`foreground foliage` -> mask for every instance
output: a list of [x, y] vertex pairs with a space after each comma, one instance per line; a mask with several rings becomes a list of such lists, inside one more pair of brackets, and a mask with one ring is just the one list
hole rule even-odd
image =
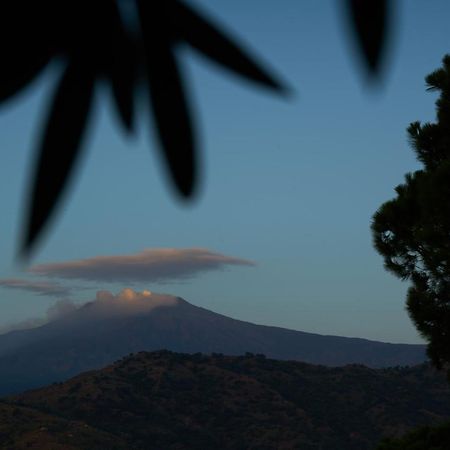
[[401, 279], [412, 281], [407, 296], [407, 310], [417, 329], [428, 342], [428, 354], [434, 364], [439, 368], [448, 366], [450, 361], [450, 273], [450, 68], [450, 54], [443, 58], [443, 67], [426, 76], [427, 90], [439, 92], [439, 97], [436, 102], [437, 112], [437, 123], [412, 123], [408, 129], [409, 138], [418, 160], [424, 165], [423, 169], [406, 175], [405, 182], [396, 188], [397, 197], [383, 204], [374, 216], [372, 228], [375, 247], [383, 257], [386, 269], [392, 272]]

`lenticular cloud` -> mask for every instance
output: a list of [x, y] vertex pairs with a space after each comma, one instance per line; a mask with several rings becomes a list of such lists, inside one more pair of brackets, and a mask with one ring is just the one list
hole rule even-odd
[[170, 282], [191, 278], [208, 271], [220, 270], [228, 266], [254, 266], [254, 262], [239, 258], [228, 256], [205, 249], [196, 248], [184, 249], [162, 248], [164, 249], [147, 249], [139, 253], [127, 255], [99, 256], [83, 259], [70, 261], [36, 265], [30, 268], [30, 272], [37, 275], [66, 279], [75, 279], [102, 282], [143, 282], [147, 283]]

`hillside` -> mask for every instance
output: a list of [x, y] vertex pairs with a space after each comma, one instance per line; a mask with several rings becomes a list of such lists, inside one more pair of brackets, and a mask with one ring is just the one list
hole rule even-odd
[[80, 449], [103, 450], [107, 449], [114, 450], [125, 450], [129, 448], [124, 441], [117, 437], [93, 428], [82, 422], [69, 420], [28, 408], [0, 402], [0, 449], [16, 450], [29, 449], [56, 450], [76, 450]]
[[409, 432], [405, 435], [399, 438], [387, 438], [383, 440], [377, 448], [377, 450], [448, 450], [450, 447], [450, 421], [436, 426], [423, 426]]
[[[445, 377], [426, 365], [408, 368], [374, 369], [356, 365], [332, 368], [291, 361], [278, 361], [248, 354], [240, 357], [195, 354], [191, 355], [160, 351], [151, 353], [142, 352], [125, 358], [101, 370], [84, 373], [67, 381], [7, 398], [8, 404], [28, 408], [67, 420], [86, 424], [109, 435], [116, 436], [130, 448], [145, 449], [197, 449], [210, 448], [233, 449], [284, 449], [361, 450], [372, 449], [384, 436], [399, 436], [417, 425], [435, 424], [450, 417], [450, 392]], [[76, 449], [92, 448], [80, 443]]]
[[400, 365], [413, 365], [426, 361], [424, 345], [391, 344], [356, 338], [321, 335], [250, 323], [233, 319], [193, 305], [180, 298], [154, 294], [139, 302], [116, 302], [96, 300], [59, 319], [37, 328], [12, 332], [0, 336], [0, 395], [17, 392], [58, 381], [62, 381], [81, 372], [102, 367], [132, 352], [166, 349], [173, 351], [188, 353], [200, 352], [207, 353], [217, 352], [232, 355], [239, 355], [246, 352], [263, 353], [274, 359], [303, 361], [308, 363], [335, 366], [356, 363], [376, 368]]

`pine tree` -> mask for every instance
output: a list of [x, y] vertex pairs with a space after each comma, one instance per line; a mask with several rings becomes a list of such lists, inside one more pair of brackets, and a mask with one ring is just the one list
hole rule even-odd
[[409, 315], [420, 333], [428, 342], [427, 353], [435, 367], [447, 369], [450, 375], [450, 54], [443, 57], [443, 66], [426, 77], [427, 90], [440, 92], [436, 104], [437, 115], [436, 123], [411, 123], [407, 130], [411, 146], [419, 160], [423, 165], [423, 169], [406, 175], [404, 183], [396, 187], [397, 196], [380, 207], [373, 217], [372, 230], [375, 249], [383, 256], [385, 268], [404, 280], [411, 280], [411, 285], [408, 291], [406, 304]]

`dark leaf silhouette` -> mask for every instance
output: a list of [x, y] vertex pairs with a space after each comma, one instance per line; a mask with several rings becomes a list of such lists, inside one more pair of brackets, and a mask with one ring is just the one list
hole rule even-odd
[[347, 7], [353, 27], [354, 32], [361, 50], [364, 56], [368, 68], [375, 76], [379, 71], [382, 54], [385, 44], [387, 34], [388, 18], [388, 0], [347, 0]]
[[285, 87], [259, 65], [235, 43], [215, 26], [208, 22], [194, 11], [182, 3], [177, 1], [173, 1], [174, 12], [171, 16], [174, 30], [177, 32], [179, 39], [185, 41], [197, 50], [217, 63], [230, 70], [252, 81], [281, 92], [285, 90]]
[[49, 61], [52, 56], [48, 35], [52, 26], [43, 18], [43, 22], [39, 24], [37, 20], [37, 5], [29, 1], [26, 6], [22, 0], [12, 2], [3, 2], [0, 11], [0, 40], [1, 44], [0, 59], [1, 68], [0, 75], [0, 102], [5, 101], [22, 89], [37, 76]]
[[6, 2], [0, 6], [0, 35], [1, 43], [0, 60], [4, 69], [0, 74], [0, 101], [6, 100], [28, 85], [54, 57], [63, 57], [68, 63], [65, 73], [55, 95], [47, 125], [41, 145], [30, 196], [28, 216], [22, 246], [22, 256], [27, 257], [53, 212], [66, 186], [80, 152], [82, 138], [92, 101], [93, 91], [96, 82], [104, 78], [109, 84], [119, 116], [126, 130], [132, 133], [135, 121], [135, 94], [144, 76], [164, 156], [178, 192], [184, 197], [190, 197], [195, 190], [198, 169], [196, 158], [197, 147], [183, 81], [175, 51], [176, 44], [184, 41], [223, 66], [252, 81], [281, 92], [284, 88], [235, 43], [189, 7], [176, 0], [157, 2], [136, 0], [140, 29], [130, 31], [125, 25], [124, 11], [120, 11], [115, 0], [99, 0], [89, 4], [88, 11], [84, 2], [48, 0], [37, 2], [18, 1]]
[[82, 65], [74, 62], [69, 64], [57, 89], [45, 132], [42, 141], [39, 158], [36, 165], [36, 171], [31, 199], [30, 215], [23, 250], [24, 255], [28, 252], [53, 211], [67, 183], [80, 150], [80, 142], [82, 138], [91, 105], [91, 99], [94, 82], [94, 77], [91, 70], [85, 70]]
[[[139, 8], [142, 25], [144, 45], [147, 61], [147, 76], [149, 92], [159, 135], [167, 162], [176, 185], [180, 193], [187, 197], [191, 195], [195, 185], [197, 169], [195, 150], [195, 142], [191, 122], [180, 73], [172, 50], [173, 42], [171, 31], [164, 28], [164, 21], [161, 25], [160, 18], [169, 12], [165, 6], [160, 4], [152, 5], [144, 0], [139, 2]], [[158, 10], [158, 15], [154, 14]]]
[[[4, 101], [14, 95], [34, 79], [45, 66], [49, 60], [50, 55], [33, 51], [31, 57], [24, 57], [16, 58], [16, 55], [3, 55], [2, 67], [8, 66], [12, 64], [16, 70], [10, 71], [0, 70], [0, 101]], [[23, 48], [20, 51], [21, 54], [25, 53]]]
[[[112, 42], [110, 46], [105, 45], [104, 51], [109, 51], [106, 72], [105, 76], [110, 79], [113, 94], [118, 113], [126, 130], [132, 133], [134, 125], [134, 99], [135, 87], [137, 79], [137, 56], [134, 43], [132, 39], [127, 33], [122, 24], [118, 8], [114, 2], [110, 2], [108, 10], [109, 14], [106, 21], [111, 31], [106, 35], [111, 36]], [[105, 15], [102, 19], [105, 20]]]
[[123, 62], [122, 64], [119, 60], [116, 61], [111, 69], [111, 81], [113, 94], [119, 115], [125, 128], [128, 132], [132, 132], [134, 128], [134, 85], [136, 73], [135, 72], [134, 61], [130, 55], [124, 55]]
[[[196, 160], [197, 146], [183, 78], [175, 50], [178, 43], [186, 43], [216, 63], [248, 80], [281, 93], [287, 92], [286, 88], [266, 70], [237, 42], [198, 12], [179, 0], [150, 1], [130, 0], [130, 4], [137, 5], [140, 28], [131, 33], [124, 24], [123, 11], [119, 12], [117, 0], [97, 0], [86, 7], [86, 2], [47, 0], [36, 2], [14, 0], [0, 5], [0, 61], [2, 65], [0, 76], [0, 102], [9, 98], [28, 85], [54, 57], [62, 57], [68, 61], [68, 67], [57, 92], [41, 148], [30, 205], [29, 218], [23, 242], [23, 256], [27, 256], [53, 211], [71, 173], [79, 152], [82, 136], [91, 104], [94, 85], [101, 78], [110, 84], [115, 104], [122, 123], [128, 132], [133, 132], [135, 120], [135, 94], [140, 87], [141, 78], [145, 78], [163, 153], [176, 188], [183, 197], [191, 197], [195, 189], [198, 169]], [[377, 73], [385, 39], [387, 18], [387, 0], [347, 0], [352, 22], [368, 64], [373, 73]]]

